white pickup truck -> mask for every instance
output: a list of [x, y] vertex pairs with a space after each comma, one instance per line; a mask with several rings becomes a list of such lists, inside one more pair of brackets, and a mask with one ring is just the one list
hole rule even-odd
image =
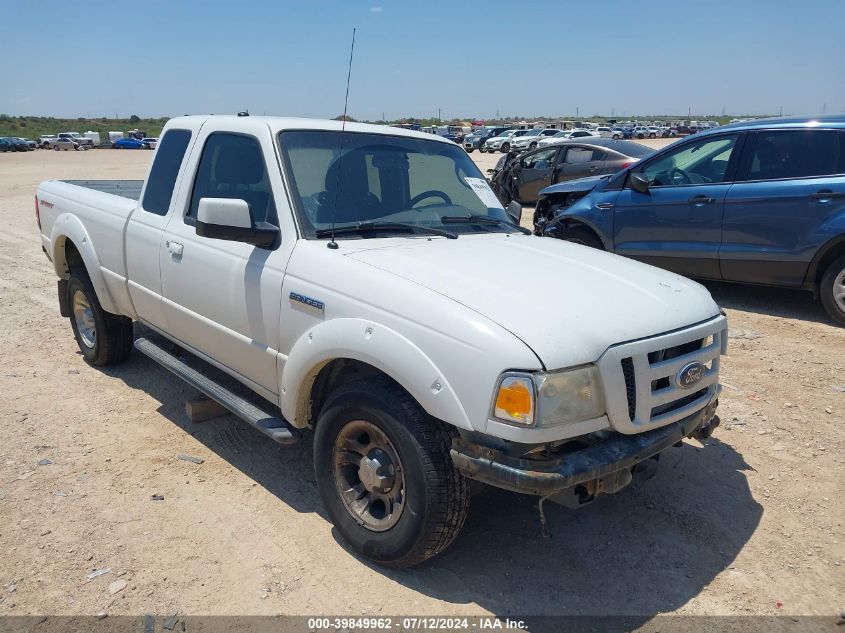
[[[58, 276], [59, 302], [87, 362], [97, 366], [126, 361], [133, 346], [274, 440], [287, 444], [312, 428], [317, 486], [330, 518], [344, 538], [361, 554], [388, 567], [412, 566], [444, 550], [459, 533], [468, 511], [470, 479], [577, 507], [623, 488], [637, 475], [653, 472], [660, 452], [690, 436], [706, 438], [716, 426], [719, 360], [726, 344], [726, 320], [704, 287], [685, 278], [585, 246], [530, 236], [499, 203], [476, 166], [459, 146], [435, 136], [386, 127], [305, 119], [205, 116], [173, 118], [162, 134], [146, 181], [46, 181], [37, 190], [36, 207], [43, 248]], [[134, 340], [134, 321], [150, 333]]]

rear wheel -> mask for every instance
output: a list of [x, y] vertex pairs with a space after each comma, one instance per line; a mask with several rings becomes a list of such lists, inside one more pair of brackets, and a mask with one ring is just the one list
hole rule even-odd
[[397, 568], [415, 565], [443, 551], [460, 532], [468, 512], [469, 494], [467, 481], [458, 472], [449, 455], [454, 432], [445, 424], [429, 416], [409, 394], [387, 377], [349, 382], [330, 395], [317, 420], [314, 442], [315, 470], [318, 489], [332, 523], [354, 550], [380, 564]]
[[845, 326], [845, 256], [841, 256], [830, 264], [825, 271], [819, 286], [820, 297], [823, 305], [831, 318], [840, 325]]
[[487, 150], [483, 147], [480, 147], [479, 150], [480, 153], [485, 153], [486, 151]]
[[604, 251], [604, 246], [596, 234], [588, 228], [581, 226], [575, 226], [561, 231], [558, 235], [559, 239], [599, 249]]
[[57, 144], [53, 146], [53, 148], [55, 151], [59, 151], [60, 148], [59, 148], [58, 144]]
[[129, 318], [112, 314], [105, 311], [100, 304], [90, 280], [84, 272], [77, 271], [72, 273], [67, 287], [71, 326], [83, 357], [90, 363], [97, 366], [104, 366], [120, 363], [128, 357], [133, 345], [133, 335], [132, 322]]
[[529, 143], [529, 150], [531, 150], [536, 149], [537, 145], [537, 143], [536, 141]]

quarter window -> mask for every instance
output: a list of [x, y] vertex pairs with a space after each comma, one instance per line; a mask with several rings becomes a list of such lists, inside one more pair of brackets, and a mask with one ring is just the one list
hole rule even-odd
[[248, 203], [253, 223], [262, 222], [277, 224], [276, 210], [261, 148], [257, 140], [252, 137], [227, 133], [213, 133], [207, 139], [199, 164], [192, 194], [190, 207], [186, 218], [189, 223], [195, 221], [200, 199], [205, 198], [221, 198], [242, 199]]
[[651, 187], [676, 186], [725, 182], [729, 162], [737, 140], [736, 135], [692, 142], [666, 154], [646, 166], [643, 171]]
[[793, 131], [775, 131], [758, 133], [748, 175], [749, 180], [763, 180], [817, 177], [845, 173], [845, 134], [826, 130], [797, 130]]
[[572, 147], [567, 150], [565, 160], [564, 162], [568, 164], [576, 164], [596, 161], [600, 161], [604, 159], [604, 153], [600, 151], [585, 147]]
[[167, 214], [178, 174], [191, 137], [191, 131], [175, 129], [165, 133], [157, 147], [157, 151], [147, 183], [142, 204], [143, 210], [162, 216]]

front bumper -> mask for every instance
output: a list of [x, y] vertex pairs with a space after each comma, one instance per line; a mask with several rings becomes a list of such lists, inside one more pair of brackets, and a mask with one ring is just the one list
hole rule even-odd
[[706, 406], [688, 417], [647, 432], [631, 435], [616, 434], [610, 438], [554, 459], [540, 460], [509, 456], [500, 451], [458, 439], [453, 442], [451, 457], [459, 471], [466, 477], [497, 487], [516, 492], [547, 497], [582, 484], [593, 484], [591, 490], [602, 491], [602, 482], [611, 482], [618, 489], [619, 474], [624, 470], [628, 476], [635, 467], [691, 435], [707, 438], [719, 423], [715, 413], [718, 402], [715, 398]]

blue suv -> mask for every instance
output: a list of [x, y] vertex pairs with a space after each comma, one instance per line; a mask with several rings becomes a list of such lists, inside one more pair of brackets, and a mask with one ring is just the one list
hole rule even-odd
[[681, 140], [644, 158], [615, 175], [581, 179], [542, 189], [534, 216], [535, 233], [600, 248], [696, 278], [801, 288], [812, 291], [835, 321], [845, 326], [845, 116], [809, 118], [775, 118], [724, 126]]

